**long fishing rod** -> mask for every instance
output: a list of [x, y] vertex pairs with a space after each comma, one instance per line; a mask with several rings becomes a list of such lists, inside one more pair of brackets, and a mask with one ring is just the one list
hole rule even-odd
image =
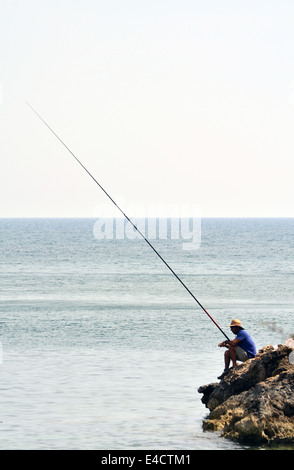
[[118, 205], [115, 201], [83, 164], [70, 149], [47, 123], [27, 101], [26, 103], [30, 108], [46, 126], [60, 142], [67, 150], [92, 179], [100, 188], [133, 227], [145, 241], [161, 260], [187, 291], [211, 320], [217, 327], [225, 337], [229, 340], [228, 336], [224, 332], [208, 312], [191, 291], [176, 273], [164, 259], [145, 236], [132, 221]]

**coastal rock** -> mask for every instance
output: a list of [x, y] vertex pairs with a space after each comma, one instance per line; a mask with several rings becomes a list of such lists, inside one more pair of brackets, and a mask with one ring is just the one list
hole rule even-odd
[[266, 444], [289, 443], [294, 444], [294, 364], [290, 363], [289, 356], [292, 352], [293, 348], [280, 344], [276, 349], [272, 346], [267, 346], [258, 352], [257, 356], [228, 371], [219, 382], [201, 386], [197, 391], [203, 394], [202, 401], [210, 411], [208, 418], [203, 421], [203, 429], [221, 431], [223, 436], [242, 443], [255, 444]]

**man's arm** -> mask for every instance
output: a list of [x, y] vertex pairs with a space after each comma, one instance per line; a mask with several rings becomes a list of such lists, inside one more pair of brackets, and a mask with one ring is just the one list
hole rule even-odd
[[240, 341], [241, 340], [236, 338], [233, 340], [226, 340], [218, 344], [219, 347], [226, 347], [228, 348], [230, 346], [236, 347]]

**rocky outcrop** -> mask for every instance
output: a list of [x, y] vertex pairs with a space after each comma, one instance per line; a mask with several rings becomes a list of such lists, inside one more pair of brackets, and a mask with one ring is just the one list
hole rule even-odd
[[203, 429], [221, 431], [223, 436], [242, 443], [253, 444], [294, 444], [294, 366], [289, 359], [289, 355], [293, 354], [292, 348], [284, 345], [279, 345], [276, 349], [272, 346], [267, 346], [260, 350], [256, 357], [245, 362], [230, 370], [221, 378], [220, 382], [208, 384], [199, 388], [198, 392], [203, 394], [202, 401], [210, 411], [209, 416], [203, 422]]

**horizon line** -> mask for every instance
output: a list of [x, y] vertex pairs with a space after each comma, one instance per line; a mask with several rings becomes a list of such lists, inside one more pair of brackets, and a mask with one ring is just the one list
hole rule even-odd
[[[123, 219], [123, 216], [100, 216], [102, 217], [94, 216], [0, 216], [0, 220], [5, 219], [68, 219], [82, 219], [95, 220], [100, 218], [113, 219]], [[247, 216], [229, 215], [210, 215], [206, 216], [200, 216], [199, 219], [293, 219], [294, 215], [251, 215]], [[184, 217], [165, 215], [161, 215], [159, 216], [135, 216], [131, 218], [136, 219], [148, 219], [150, 218], [155, 219], [166, 218], [170, 219], [177, 218], [195, 218], [195, 215], [185, 215]]]

